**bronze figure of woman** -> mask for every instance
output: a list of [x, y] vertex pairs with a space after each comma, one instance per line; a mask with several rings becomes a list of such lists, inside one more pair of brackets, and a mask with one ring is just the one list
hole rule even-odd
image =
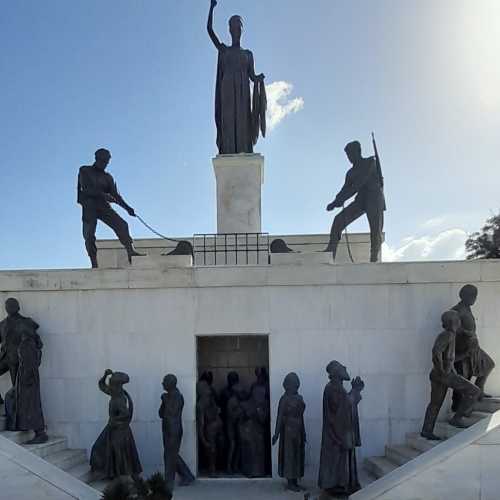
[[[211, 39], [218, 51], [218, 60], [216, 84], [215, 115], [217, 130], [217, 143], [220, 154], [253, 153], [253, 147], [257, 141], [260, 130], [265, 138], [266, 124], [265, 116], [267, 104], [263, 74], [255, 75], [254, 60], [252, 51], [243, 49], [240, 44], [243, 26], [242, 18], [236, 15], [231, 17], [229, 21], [229, 28], [232, 40], [231, 47], [221, 43], [213, 29], [213, 12], [218, 0], [211, 0], [207, 29]], [[250, 81], [254, 82], [253, 99], [251, 98]]]
[[[99, 382], [99, 390], [110, 396], [109, 409], [109, 421], [92, 448], [90, 463], [92, 471], [104, 474], [107, 478], [112, 479], [121, 476], [130, 476], [136, 480], [141, 473], [142, 469], [133, 435], [130, 426], [133, 416], [133, 402], [128, 392], [122, 387], [129, 382], [129, 377], [126, 373], [117, 372], [107, 369]], [[105, 381], [109, 377], [109, 384]]]

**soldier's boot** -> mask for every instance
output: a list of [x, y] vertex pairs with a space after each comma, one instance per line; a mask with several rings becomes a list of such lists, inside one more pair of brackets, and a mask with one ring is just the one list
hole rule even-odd
[[134, 243], [130, 242], [126, 245], [126, 248], [129, 264], [132, 264], [132, 257], [139, 256], [146, 256], [146, 254], [140, 253], [135, 249], [133, 244]]
[[424, 438], [429, 440], [433, 440], [437, 441], [442, 439], [440, 437], [434, 434], [434, 429], [437, 418], [439, 413], [439, 409], [432, 405], [428, 405], [426, 412], [424, 422], [420, 435]]

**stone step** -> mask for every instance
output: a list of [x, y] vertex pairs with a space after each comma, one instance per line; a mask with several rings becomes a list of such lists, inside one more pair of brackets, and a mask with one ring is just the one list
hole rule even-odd
[[474, 404], [474, 410], [477, 411], [489, 413], [493, 413], [500, 410], [500, 398], [484, 398], [483, 400], [479, 401]]
[[435, 426], [435, 431], [434, 429], [435, 434], [444, 439], [447, 439], [454, 436], [459, 433], [463, 431], [464, 429], [459, 428], [452, 426], [446, 422], [438, 422]]
[[411, 447], [403, 445], [395, 445], [393, 446], [386, 446], [386, 458], [391, 462], [398, 466], [403, 465], [408, 462], [419, 456], [422, 453]]
[[87, 459], [86, 461], [71, 468], [65, 471], [77, 479], [88, 484], [89, 483], [96, 480], [95, 476], [92, 472], [89, 464]]
[[82, 449], [83, 450], [73, 449], [67, 449], [45, 457], [46, 461], [61, 469], [62, 470], [66, 471], [74, 467], [83, 463], [87, 463], [86, 451]]
[[50, 436], [48, 442], [41, 444], [28, 445], [24, 445], [25, 449], [38, 456], [44, 458], [55, 453], [62, 451], [68, 448], [68, 443], [67, 438], [61, 437], [54, 437]]
[[372, 457], [365, 460], [365, 467], [369, 473], [373, 475], [377, 478], [380, 478], [391, 472], [397, 468], [398, 466], [391, 462], [385, 457]]
[[34, 437], [34, 433], [30, 431], [3, 431], [0, 435], [5, 438], [8, 439], [17, 444], [22, 444], [28, 441]]
[[0, 432], [1, 432], [5, 431], [6, 427], [6, 417], [4, 416], [0, 416]]
[[407, 433], [406, 436], [406, 445], [411, 448], [419, 452], [424, 453], [428, 451], [441, 442], [439, 441], [434, 441], [428, 440], [424, 438], [418, 433]]

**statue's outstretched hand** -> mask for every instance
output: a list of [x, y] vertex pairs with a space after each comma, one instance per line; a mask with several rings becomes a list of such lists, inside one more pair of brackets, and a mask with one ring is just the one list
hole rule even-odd
[[333, 211], [336, 207], [336, 206], [335, 202], [331, 202], [331, 203], [327, 205], [326, 210], [329, 211]]
[[211, 0], [211, 7], [213, 8], [217, 6], [217, 0]]
[[358, 391], [360, 392], [364, 389], [365, 385], [361, 378], [359, 376], [352, 380], [351, 384], [353, 389]]

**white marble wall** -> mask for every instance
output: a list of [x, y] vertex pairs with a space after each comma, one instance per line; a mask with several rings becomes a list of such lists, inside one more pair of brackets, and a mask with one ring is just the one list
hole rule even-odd
[[[271, 389], [273, 417], [282, 389], [282, 380], [288, 371], [296, 371], [302, 379], [301, 391], [307, 404], [306, 423], [309, 436], [307, 450], [308, 475], [316, 475], [320, 447], [322, 390], [327, 380], [325, 366], [333, 358], [348, 365], [352, 376], [361, 375], [367, 383], [360, 409], [363, 438], [362, 456], [382, 454], [385, 443], [402, 441], [404, 433], [418, 428], [429, 393], [430, 346], [440, 329], [439, 319], [442, 312], [456, 303], [459, 286], [469, 282], [477, 284], [480, 292], [476, 313], [481, 344], [496, 359], [500, 359], [500, 264], [496, 262], [455, 263], [280, 266], [241, 268], [207, 268], [199, 269], [0, 272], [0, 301], [12, 295], [20, 300], [25, 315], [31, 316], [41, 324], [40, 333], [45, 343], [42, 376], [44, 408], [51, 431], [69, 436], [71, 446], [89, 448], [107, 421], [107, 398], [97, 390], [97, 381], [106, 367], [128, 372], [131, 378], [128, 388], [135, 402], [134, 431], [144, 464], [148, 470], [162, 467], [161, 427], [157, 415], [163, 375], [170, 371], [178, 375], [180, 388], [185, 397], [185, 436], [182, 453], [192, 468], [196, 469], [195, 411], [196, 335], [269, 335]], [[488, 390], [500, 395], [500, 372], [498, 368], [491, 378]], [[5, 391], [8, 377], [1, 377], [0, 390]]]

